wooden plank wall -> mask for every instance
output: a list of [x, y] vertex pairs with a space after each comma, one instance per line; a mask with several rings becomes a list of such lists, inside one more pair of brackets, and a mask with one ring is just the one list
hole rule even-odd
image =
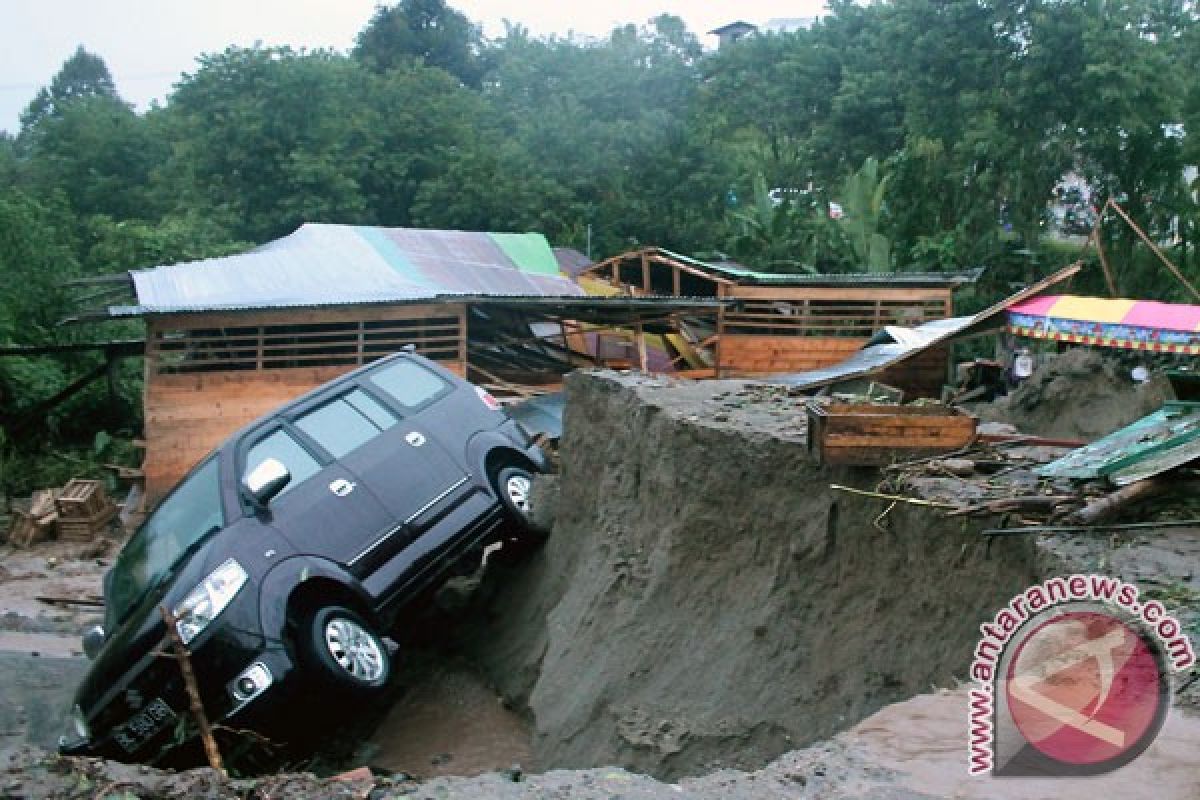
[[866, 344], [867, 338], [744, 335], [725, 333], [720, 340], [721, 375], [731, 377], [805, 371], [829, 366], [840, 362]]
[[931, 348], [883, 371], [878, 377], [879, 382], [904, 390], [906, 399], [921, 397], [940, 398], [942, 390], [949, 376], [950, 345], [943, 345]]
[[[357, 367], [359, 363], [253, 369], [180, 372], [172, 366], [163, 367], [158, 349], [151, 348], [146, 357], [144, 401], [145, 475], [148, 507], [152, 507], [205, 455], [235, 431], [273, 409]], [[148, 320], [148, 340], [161, 342], [188, 330], [290, 324], [302, 325], [316, 322], [361, 321], [417, 318], [421, 310], [412, 306], [344, 311], [310, 311], [207, 315], [169, 315]], [[464, 373], [465, 335], [439, 363], [460, 375]], [[429, 309], [439, 316], [456, 315], [462, 320], [462, 307], [440, 305]], [[355, 361], [369, 360], [382, 354], [361, 354]]]

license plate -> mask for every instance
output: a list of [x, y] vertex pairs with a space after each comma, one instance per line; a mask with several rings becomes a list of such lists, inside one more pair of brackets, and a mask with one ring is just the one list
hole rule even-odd
[[153, 701], [114, 732], [114, 739], [127, 753], [133, 753], [144, 743], [158, 733], [175, 722], [177, 714], [160, 698]]

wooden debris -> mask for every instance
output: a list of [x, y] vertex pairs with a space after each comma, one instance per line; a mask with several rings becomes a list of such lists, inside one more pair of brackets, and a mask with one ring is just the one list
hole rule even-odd
[[1075, 499], [1075, 495], [1034, 495], [1000, 498], [949, 512], [948, 516], [955, 516], [1008, 513], [1016, 512], [1029, 513], [1033, 512], [1050, 513], [1056, 511], [1058, 507]]
[[92, 480], [73, 479], [64, 486], [60, 495], [55, 501], [58, 511], [58, 530], [60, 538], [71, 541], [91, 541], [104, 530], [117, 512], [117, 507], [107, 496], [100, 481]]
[[884, 465], [894, 461], [919, 456], [951, 453], [969, 445], [975, 437], [977, 419], [958, 410], [938, 405], [910, 406], [828, 402], [818, 399], [807, 403], [809, 427], [808, 444], [810, 452], [818, 463], [850, 465]]
[[1070, 516], [1070, 522], [1082, 525], [1094, 525], [1113, 516], [1130, 505], [1160, 495], [1179, 490], [1194, 492], [1200, 489], [1200, 482], [1172, 480], [1165, 475], [1136, 482], [1104, 496], [1093, 500]]
[[916, 498], [873, 492], [835, 484], [831, 484], [829, 489], [895, 502], [903, 502], [916, 505], [946, 509], [957, 510], [958, 506], [950, 504]]
[[33, 493], [28, 509], [17, 507], [12, 508], [12, 519], [7, 537], [9, 543], [18, 547], [29, 547], [44, 541], [54, 538], [58, 516], [55, 505], [55, 499], [59, 490], [40, 490]]

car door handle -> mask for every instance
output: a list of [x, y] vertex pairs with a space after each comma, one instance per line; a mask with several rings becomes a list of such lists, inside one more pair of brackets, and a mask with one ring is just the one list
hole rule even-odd
[[349, 495], [355, 488], [357, 484], [344, 479], [336, 479], [329, 484], [330, 491], [337, 496], [342, 497]]
[[405, 439], [412, 447], [420, 447], [425, 443], [426, 439], [420, 432], [412, 431], [405, 435]]

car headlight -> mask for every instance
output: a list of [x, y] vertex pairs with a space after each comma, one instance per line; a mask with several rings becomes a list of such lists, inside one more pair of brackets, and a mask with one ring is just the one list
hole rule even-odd
[[211, 623], [227, 606], [246, 582], [248, 575], [236, 560], [230, 559], [220, 565], [192, 590], [174, 610], [177, 631], [184, 644], [188, 643]]

